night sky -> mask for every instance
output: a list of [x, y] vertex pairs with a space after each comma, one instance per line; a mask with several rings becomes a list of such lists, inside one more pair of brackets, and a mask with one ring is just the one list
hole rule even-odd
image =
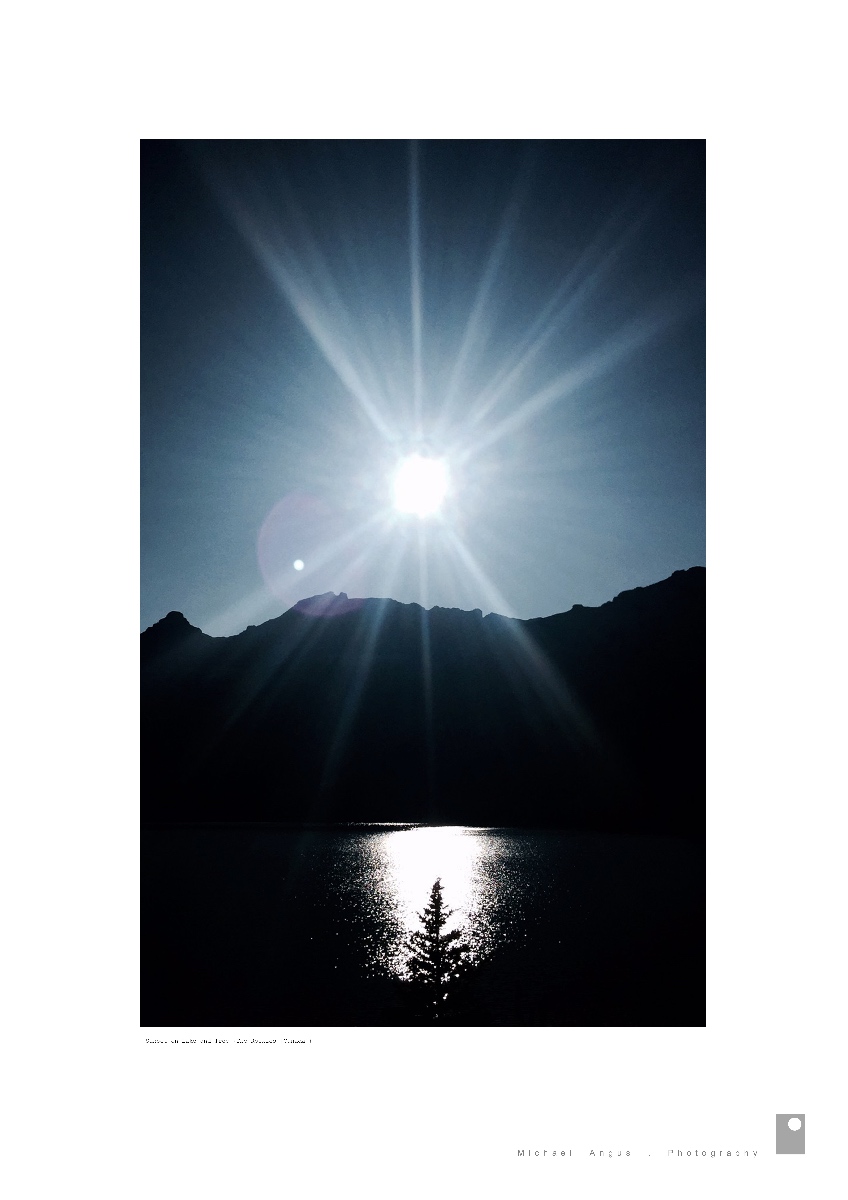
[[[230, 634], [282, 613], [300, 598], [330, 591], [533, 617], [606, 602], [622, 590], [655, 582], [682, 568], [704, 564], [704, 150], [703, 141], [165, 142], [142, 142], [141, 244], [142, 629], [176, 608], [209, 634]], [[441, 510], [429, 519], [394, 511], [391, 479], [399, 461], [411, 452], [445, 460], [451, 486]]]

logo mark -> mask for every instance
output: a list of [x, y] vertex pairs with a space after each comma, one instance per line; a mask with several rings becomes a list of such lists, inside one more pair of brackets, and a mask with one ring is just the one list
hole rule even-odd
[[776, 1154], [805, 1154], [805, 1114], [776, 1114]]

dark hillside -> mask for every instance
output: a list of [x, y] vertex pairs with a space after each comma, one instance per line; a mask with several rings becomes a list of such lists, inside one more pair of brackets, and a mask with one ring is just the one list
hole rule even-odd
[[276, 619], [228, 638], [210, 638], [174, 612], [142, 634], [142, 815], [145, 820], [422, 821], [490, 825], [541, 825], [702, 833], [704, 820], [704, 569], [692, 568], [651, 586], [623, 593], [607, 604], [528, 621], [379, 600], [329, 596], [307, 599]]

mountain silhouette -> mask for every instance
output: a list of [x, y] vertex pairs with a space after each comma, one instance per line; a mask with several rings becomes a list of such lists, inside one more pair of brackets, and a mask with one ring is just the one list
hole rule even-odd
[[545, 826], [702, 834], [704, 826], [704, 682], [705, 570], [695, 566], [650, 586], [623, 592], [604, 605], [528, 620], [377, 599], [354, 599], [330, 593], [302, 600], [282, 615], [231, 637], [212, 638], [173, 611], [141, 635], [141, 722], [142, 818], [146, 821], [432, 821], [476, 825]]

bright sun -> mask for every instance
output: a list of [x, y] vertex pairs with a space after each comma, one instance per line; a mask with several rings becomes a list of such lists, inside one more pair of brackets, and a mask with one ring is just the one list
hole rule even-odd
[[448, 480], [446, 464], [442, 460], [423, 457], [414, 453], [400, 462], [394, 478], [394, 504], [399, 512], [415, 514], [419, 517], [429, 516], [438, 510], [447, 492]]

